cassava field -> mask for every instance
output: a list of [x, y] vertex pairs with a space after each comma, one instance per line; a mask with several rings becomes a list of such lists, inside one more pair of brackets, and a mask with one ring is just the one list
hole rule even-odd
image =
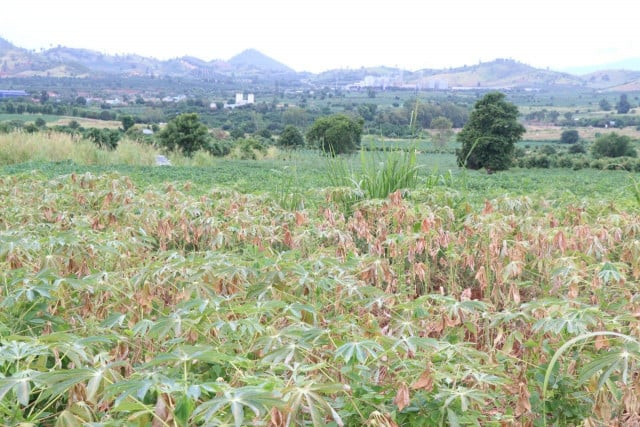
[[299, 153], [287, 159], [255, 161], [221, 160], [207, 167], [112, 166], [98, 162], [84, 167], [68, 161], [23, 163], [3, 167], [0, 186], [0, 424], [27, 426], [298, 426], [429, 426], [452, 425], [511, 426], [634, 426], [640, 423], [640, 193], [638, 175], [620, 171], [515, 169], [492, 175], [460, 171], [449, 163], [429, 164], [429, 154], [417, 158], [421, 168], [414, 191], [395, 192], [385, 199], [367, 199], [357, 187], [331, 187], [325, 158]]

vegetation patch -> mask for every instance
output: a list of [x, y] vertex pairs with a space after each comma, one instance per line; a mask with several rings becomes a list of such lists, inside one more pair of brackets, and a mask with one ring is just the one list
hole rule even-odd
[[348, 215], [329, 197], [313, 208], [283, 208], [270, 194], [250, 195], [216, 187], [194, 197], [175, 184], [139, 188], [126, 175], [74, 173], [48, 179], [36, 173], [3, 177], [0, 192], [4, 215], [0, 219], [0, 418], [4, 424], [27, 423], [81, 425], [85, 423], [155, 425], [267, 424], [278, 425], [460, 425], [531, 422], [535, 425], [632, 423], [638, 411], [635, 397], [639, 352], [635, 314], [639, 309], [640, 239], [638, 209], [622, 208], [614, 201], [582, 203], [576, 198], [550, 199], [538, 195], [497, 197], [473, 206], [448, 186], [434, 187], [407, 200], [397, 191], [385, 199], [360, 202]]

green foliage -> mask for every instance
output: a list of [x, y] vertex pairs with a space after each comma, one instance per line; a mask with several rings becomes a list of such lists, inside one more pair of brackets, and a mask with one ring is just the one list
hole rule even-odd
[[230, 131], [230, 137], [235, 140], [239, 139], [244, 138], [245, 134], [245, 130], [240, 128], [238, 128], [236, 127]]
[[332, 155], [351, 153], [359, 148], [363, 129], [363, 119], [353, 118], [343, 114], [337, 114], [335, 115], [318, 118], [313, 124], [307, 133], [306, 138], [309, 143], [317, 147], [325, 153]]
[[563, 143], [568, 144], [574, 144], [578, 142], [580, 138], [578, 131], [574, 129], [570, 129], [572, 130], [565, 130], [562, 132], [560, 141]]
[[256, 160], [265, 154], [267, 150], [267, 148], [264, 143], [257, 139], [253, 138], [242, 139], [236, 140], [231, 148], [230, 157], [243, 160]]
[[93, 128], [89, 128], [83, 132], [83, 136], [88, 139], [95, 143], [98, 147], [109, 150], [114, 150], [118, 145], [118, 143], [122, 136], [122, 133], [118, 130], [105, 128], [101, 129]]
[[362, 149], [360, 164], [362, 173], [354, 178], [358, 188], [369, 198], [385, 198], [390, 194], [400, 190], [410, 190], [415, 188], [418, 183], [418, 174], [419, 168], [416, 161], [416, 151], [412, 146], [407, 150], [395, 150], [390, 148], [381, 152], [366, 152]]
[[135, 119], [130, 115], [126, 115], [121, 117], [121, 122], [123, 131], [126, 132], [135, 125]]
[[452, 121], [442, 116], [438, 116], [431, 121], [430, 128], [436, 132], [433, 136], [436, 146], [440, 148], [444, 148], [446, 144], [451, 138], [453, 136], [452, 125], [453, 127]]
[[402, 116], [406, 123], [412, 122], [415, 126], [426, 129], [431, 128], [432, 121], [439, 117], [444, 117], [452, 122], [453, 127], [460, 128], [467, 122], [469, 114], [466, 106], [457, 105], [449, 101], [431, 102], [418, 102], [417, 98], [413, 97], [407, 99], [403, 104]]
[[[287, 175], [297, 191], [307, 184], [303, 204], [291, 198], [281, 205], [272, 192], [273, 163], [261, 170], [255, 162], [225, 160], [216, 168], [128, 168], [128, 176], [101, 169], [97, 175], [74, 163], [30, 163], [2, 169], [0, 197], [4, 204], [0, 224], [0, 425], [287, 425], [519, 425], [613, 425], [638, 412], [637, 377], [640, 361], [635, 313], [640, 302], [636, 287], [640, 261], [637, 204], [617, 172], [547, 171], [545, 177], [518, 170], [492, 177], [475, 173], [462, 187], [460, 179], [384, 199], [358, 201], [348, 213], [336, 210], [335, 189], [323, 190], [324, 170], [306, 183], [307, 169], [322, 160], [314, 152], [310, 163]], [[385, 162], [382, 151], [364, 151], [368, 159]], [[249, 182], [244, 193], [232, 189], [244, 175]]]
[[611, 105], [608, 100], [607, 100], [604, 98], [599, 101], [599, 107], [604, 111], [609, 111], [612, 109]]
[[616, 106], [617, 112], [619, 114], [624, 114], [628, 113], [631, 107], [630, 103], [628, 102], [627, 95], [625, 94], [621, 94], [620, 97], [619, 101]]
[[575, 143], [577, 144], [573, 144], [567, 149], [568, 153], [573, 154], [583, 154], [587, 152], [585, 145], [580, 143]]
[[614, 132], [597, 137], [591, 148], [592, 155], [597, 159], [604, 157], [621, 157], [625, 156], [630, 157], [637, 157], [637, 152], [633, 146], [631, 138], [625, 135], [619, 135]]
[[417, 187], [419, 167], [416, 162], [415, 147], [405, 150], [386, 148], [381, 151], [375, 150], [361, 150], [360, 154], [359, 169], [353, 169], [347, 164], [346, 160], [337, 158], [330, 160], [329, 174], [332, 184], [336, 187], [353, 187], [355, 191], [353, 195], [360, 195], [360, 197], [353, 198], [353, 202], [359, 198], [374, 199], [382, 199], [399, 190], [410, 190]]
[[290, 149], [300, 148], [304, 146], [304, 138], [302, 134], [295, 126], [291, 125], [287, 125], [282, 132], [278, 138], [277, 142], [279, 146]]
[[457, 136], [457, 140], [462, 143], [462, 148], [456, 153], [459, 166], [471, 169], [503, 170], [508, 169], [511, 165], [515, 144], [525, 132], [525, 128], [517, 121], [518, 115], [518, 110], [516, 106], [504, 100], [505, 95], [498, 92], [487, 93], [481, 100], [476, 102], [469, 121]]
[[206, 151], [215, 157], [222, 157], [226, 156], [231, 153], [232, 148], [234, 143], [224, 140], [219, 140], [213, 139], [209, 141], [206, 147]]
[[165, 148], [170, 151], [180, 150], [185, 156], [190, 157], [194, 152], [207, 147], [209, 140], [209, 134], [206, 126], [200, 122], [198, 114], [194, 113], [186, 113], [180, 115], [168, 122], [165, 128], [160, 131], [158, 138], [161, 145]]
[[640, 181], [636, 181], [635, 179], [631, 178], [630, 190], [636, 203], [638, 208], [640, 208]]

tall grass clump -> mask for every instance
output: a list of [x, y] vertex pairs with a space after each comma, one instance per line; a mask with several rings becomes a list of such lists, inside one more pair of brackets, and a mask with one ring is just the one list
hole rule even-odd
[[398, 190], [413, 189], [417, 186], [419, 168], [416, 163], [416, 150], [412, 147], [405, 151], [397, 149], [385, 148], [381, 151], [375, 151], [370, 154], [362, 150], [360, 156], [361, 173], [359, 182], [359, 186], [369, 198], [385, 198], [390, 194]]
[[398, 190], [415, 189], [418, 183], [419, 167], [416, 160], [416, 150], [412, 146], [406, 150], [402, 149], [385, 147], [381, 150], [376, 150], [372, 147], [368, 150], [361, 149], [357, 170], [351, 167], [346, 159], [334, 156], [329, 161], [328, 169], [331, 182], [335, 187], [354, 187], [366, 198], [374, 199], [385, 198], [390, 194]]
[[55, 161], [72, 160], [78, 163], [96, 164], [96, 154], [97, 148], [89, 141], [76, 140], [72, 135], [59, 133], [41, 134], [42, 133], [28, 134], [19, 131], [0, 135], [0, 164], [6, 165], [11, 164], [21, 163], [29, 161]]
[[634, 200], [639, 208], [640, 208], [640, 181], [636, 181], [635, 179], [631, 178], [632, 182], [630, 186], [632, 195]]
[[149, 166], [155, 165], [158, 152], [153, 146], [135, 141], [124, 137], [118, 144], [117, 148], [112, 151], [108, 151], [100, 150], [100, 154], [105, 156], [104, 158], [107, 164], [115, 164]]
[[0, 135], [0, 164], [7, 165], [27, 162], [50, 161], [56, 162], [63, 161], [72, 161], [77, 164], [88, 165], [114, 165], [118, 164], [133, 165], [153, 165], [155, 161], [156, 150], [147, 145], [142, 144], [126, 139], [121, 140], [116, 149], [111, 151], [102, 150], [91, 141], [83, 139], [64, 133], [37, 133], [31, 134], [18, 131], [12, 133]]

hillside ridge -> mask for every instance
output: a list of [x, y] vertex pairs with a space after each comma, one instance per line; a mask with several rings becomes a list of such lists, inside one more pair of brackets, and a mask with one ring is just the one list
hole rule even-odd
[[536, 68], [512, 59], [499, 58], [492, 61], [446, 69], [424, 69], [413, 71], [385, 66], [330, 70], [320, 73], [297, 72], [285, 64], [255, 49], [247, 49], [227, 60], [218, 59], [209, 61], [190, 56], [161, 60], [132, 53], [113, 55], [91, 50], [60, 46], [37, 52], [18, 47], [0, 37], [0, 77], [68, 77], [85, 78], [115, 75], [124, 77], [135, 76], [170, 77], [205, 79], [227, 78], [278, 79], [304, 80], [317, 85], [373, 87], [400, 87], [434, 89], [471, 89], [476, 88], [493, 89], [568, 87], [583, 87], [604, 91], [629, 91], [640, 90], [640, 71], [620, 69], [602, 69], [579, 75], [568, 72]]

